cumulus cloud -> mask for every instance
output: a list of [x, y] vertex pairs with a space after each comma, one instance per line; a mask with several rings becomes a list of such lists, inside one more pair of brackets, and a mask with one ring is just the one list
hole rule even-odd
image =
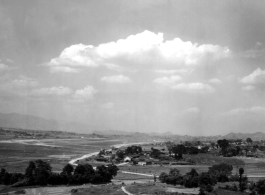
[[213, 78], [208, 81], [211, 83], [217, 84], [222, 83], [222, 81], [216, 78]]
[[75, 69], [78, 67], [96, 67], [101, 65], [106, 66], [109, 64], [114, 64], [118, 66], [125, 66], [128, 64], [141, 65], [141, 66], [153, 64], [160, 64], [163, 66], [169, 65], [178, 66], [194, 66], [201, 64], [207, 60], [216, 60], [230, 56], [230, 50], [226, 47], [222, 47], [218, 45], [213, 45], [209, 44], [199, 45], [197, 43], [185, 42], [178, 38], [172, 40], [164, 41], [163, 33], [158, 33], [158, 34], [148, 31], [143, 31], [145, 32], [130, 36], [125, 39], [121, 39], [115, 42], [104, 43], [97, 46], [79, 44], [71, 46], [63, 50], [61, 54], [56, 58], [53, 59], [47, 64], [54, 72], [58, 71], [64, 71], [64, 69], [60, 69], [58, 68], [54, 71], [54, 67], [70, 67]]
[[261, 57], [265, 55], [265, 51], [262, 44], [263, 43], [257, 42], [254, 48], [251, 49], [243, 52], [244, 53], [240, 53], [239, 56], [247, 58], [257, 58]]
[[19, 78], [12, 81], [12, 84], [17, 87], [35, 87], [39, 85], [39, 83], [36, 79], [23, 76], [20, 76]]
[[202, 94], [207, 93], [211, 93], [215, 92], [215, 89], [212, 87], [210, 85], [197, 82], [198, 83], [181, 83], [173, 86], [172, 88], [176, 90], [188, 93], [197, 93]]
[[260, 83], [264, 84], [265, 82], [265, 70], [262, 70], [259, 68], [254, 71], [254, 72], [247, 76], [239, 80], [241, 83], [246, 84], [262, 84]]
[[90, 99], [93, 98], [94, 94], [97, 92], [94, 88], [93, 86], [88, 86], [90, 85], [86, 86], [85, 88], [77, 90], [75, 92], [73, 95], [74, 100], [79, 101], [85, 101]]
[[69, 67], [57, 66], [52, 66], [50, 70], [52, 74], [53, 73], [59, 72], [72, 73], [77, 73], [80, 71], [77, 69]]
[[0, 71], [9, 70], [13, 69], [13, 68], [0, 62]]
[[255, 86], [249, 85], [245, 86], [244, 85], [241, 89], [246, 91], [250, 91], [255, 89]]
[[163, 77], [155, 79], [154, 82], [162, 85], [170, 85], [174, 84], [182, 79], [183, 78], [177, 75], [174, 75], [170, 77]]
[[249, 114], [265, 114], [265, 107], [255, 106], [257, 107], [243, 108], [236, 108], [229, 111], [223, 114], [234, 115]]
[[122, 75], [118, 75], [114, 76], [105, 76], [101, 78], [101, 81], [109, 83], [121, 83], [119, 84], [126, 83], [130, 83], [131, 81], [129, 77]]
[[186, 69], [172, 70], [162, 69], [160, 70], [156, 70], [153, 72], [164, 74], [184, 74], [182, 75], [191, 74], [193, 70], [194, 69]]
[[72, 93], [72, 90], [71, 89], [67, 87], [59, 86], [59, 87], [43, 88], [33, 90], [31, 94], [34, 96], [45, 96], [49, 95], [48, 96], [52, 95], [63, 96], [68, 95]]

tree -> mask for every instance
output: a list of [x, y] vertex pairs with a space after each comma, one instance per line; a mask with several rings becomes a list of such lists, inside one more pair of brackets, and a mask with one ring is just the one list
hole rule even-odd
[[125, 151], [126, 154], [140, 154], [142, 151], [142, 147], [141, 146], [137, 146], [133, 145], [128, 147], [127, 147]]
[[34, 162], [30, 161], [28, 167], [26, 168], [25, 175], [27, 178], [33, 177], [33, 176], [35, 172], [36, 167]]
[[189, 172], [185, 174], [190, 176], [193, 177], [199, 176], [199, 175], [196, 170], [197, 169], [192, 168], [190, 172]]
[[34, 179], [35, 177], [36, 184], [41, 185], [46, 185], [49, 177], [51, 173], [52, 168], [51, 168], [50, 164], [41, 160], [37, 160], [35, 161], [36, 167], [35, 171], [35, 175]]
[[188, 188], [198, 187], [199, 177], [198, 177], [199, 175], [195, 169], [193, 167], [190, 172], [186, 173], [186, 175], [184, 177], [184, 186]]
[[179, 170], [175, 168], [171, 168], [169, 172], [169, 175], [176, 176], [180, 175], [180, 171]]
[[62, 174], [71, 175], [74, 170], [73, 166], [69, 164], [67, 164], [63, 169]]
[[209, 167], [208, 173], [215, 177], [219, 182], [225, 182], [229, 180], [228, 177], [229, 176], [232, 174], [233, 166], [229, 164], [221, 163], [222, 164], [214, 165], [211, 167]]
[[246, 141], [247, 143], [251, 144], [253, 142], [251, 138], [247, 138]]
[[236, 146], [236, 155], [239, 155], [241, 151], [241, 147], [240, 146]]
[[187, 148], [187, 153], [191, 154], [195, 154], [194, 155], [199, 153], [199, 149], [196, 147], [192, 147], [194, 146]]
[[151, 147], [151, 151], [150, 156], [154, 158], [159, 158], [160, 154], [161, 154], [160, 150], [152, 148]]
[[85, 173], [85, 169], [84, 165], [80, 164], [78, 164], [74, 171], [74, 175], [79, 175], [77, 174], [83, 175]]
[[124, 152], [120, 150], [119, 149], [116, 153], [116, 155], [119, 159], [123, 159], [125, 155], [125, 152]]
[[200, 174], [199, 177], [199, 182], [198, 182], [200, 187], [204, 188], [205, 187], [209, 185], [213, 186], [213, 184], [214, 186], [217, 182], [213, 176], [206, 172], [204, 172]]
[[107, 168], [108, 172], [111, 174], [112, 178], [117, 175], [119, 169], [116, 165], [112, 164], [110, 165], [108, 165]]
[[240, 179], [239, 177], [239, 185], [241, 192], [242, 190], [241, 188], [242, 184], [242, 176], [244, 172], [244, 170], [245, 169], [241, 168], [239, 170]]
[[159, 181], [160, 179], [161, 183], [166, 183], [166, 182], [168, 175], [167, 173], [163, 172], [159, 175]]
[[33, 185], [35, 181], [34, 177], [35, 177], [36, 166], [34, 162], [30, 161], [28, 166], [25, 171], [25, 178], [27, 179], [28, 185]]
[[229, 146], [229, 144], [228, 140], [224, 139], [222, 140], [218, 140], [217, 142], [218, 144], [221, 149], [223, 155], [226, 156], [227, 154], [227, 150]]
[[185, 152], [186, 154], [186, 147], [184, 145], [180, 144], [181, 145], [174, 146], [172, 147], [172, 151], [174, 154], [176, 159], [182, 159], [182, 156]]

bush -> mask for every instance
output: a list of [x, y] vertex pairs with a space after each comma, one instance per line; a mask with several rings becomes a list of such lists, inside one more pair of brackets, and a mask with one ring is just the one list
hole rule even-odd
[[229, 178], [229, 181], [234, 182], [238, 182], [239, 180], [239, 175], [237, 174], [233, 175], [232, 174]]
[[215, 178], [213, 176], [206, 172], [200, 174], [198, 180], [199, 178], [199, 186], [205, 186], [210, 185], [212, 186], [216, 184], [217, 182]]
[[260, 179], [256, 184], [256, 188], [255, 188], [258, 194], [265, 194], [265, 179]]

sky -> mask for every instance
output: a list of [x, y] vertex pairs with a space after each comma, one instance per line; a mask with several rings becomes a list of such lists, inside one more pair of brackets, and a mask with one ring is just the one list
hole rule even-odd
[[265, 131], [265, 1], [261, 0], [252, 1], [246, 0], [224, 0], [220, 1], [210, 0], [133, 0], [113, 1], [103, 0], [58, 0], [54, 1], [34, 0], [0, 0], [0, 112], [26, 114], [55, 120], [80, 122], [96, 129], [146, 132], [165, 132], [170, 131], [175, 134], [188, 135], [222, 135], [232, 132], [252, 133]]

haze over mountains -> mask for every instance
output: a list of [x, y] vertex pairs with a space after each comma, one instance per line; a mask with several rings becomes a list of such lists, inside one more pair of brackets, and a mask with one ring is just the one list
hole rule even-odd
[[265, 140], [265, 133], [260, 132], [256, 132], [256, 133], [230, 133], [222, 137], [225, 139], [239, 139], [246, 140], [247, 138], [251, 138], [253, 140]]
[[52, 120], [34, 116], [18, 114], [16, 113], [6, 114], [0, 113], [0, 127], [13, 128], [25, 129], [36, 130], [46, 130], [65, 131], [69, 131], [81, 133], [91, 133], [92, 128], [85, 124], [74, 122], [68, 122]]
[[[117, 130], [105, 130], [107, 129], [93, 127], [86, 124], [75, 122], [69, 122], [59, 121], [28, 115], [24, 115], [15, 113], [7, 114], [0, 113], [0, 127], [9, 128], [29, 129], [32, 130], [46, 130], [63, 131], [67, 131], [81, 133], [91, 133], [108, 136], [110, 135], [141, 136], [147, 135], [146, 133], [140, 132], [129, 132]], [[257, 132], [252, 134], [248, 133], [230, 133], [224, 136], [216, 135], [208, 136], [208, 137], [228, 139], [242, 139], [244, 140], [249, 137], [253, 140], [265, 140], [265, 133]], [[148, 133], [148, 135], [153, 136], [171, 137], [175, 137], [182, 138], [186, 140], [192, 139], [199, 136], [181, 135], [175, 134], [169, 131], [160, 133], [154, 132]], [[206, 136], [201, 136], [204, 137]]]

